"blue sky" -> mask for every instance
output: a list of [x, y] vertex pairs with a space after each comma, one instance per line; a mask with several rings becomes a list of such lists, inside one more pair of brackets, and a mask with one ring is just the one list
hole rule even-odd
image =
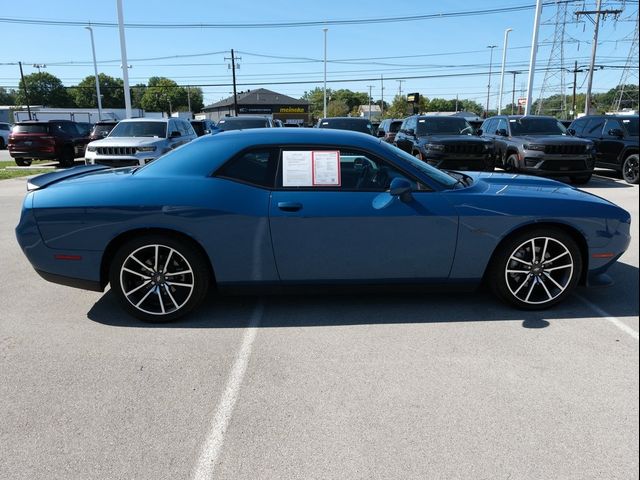
[[[487, 46], [494, 45], [491, 108], [496, 106], [504, 30], [511, 27], [506, 70], [523, 71], [516, 78], [517, 97], [526, 86], [534, 12], [531, 8], [520, 11], [404, 22], [327, 25], [328, 87], [368, 92], [370, 84], [374, 100], [382, 97], [380, 76], [384, 76], [384, 99], [389, 100], [402, 88], [403, 93], [419, 92], [430, 97], [474, 99], [483, 105], [486, 101], [490, 52]], [[323, 84], [323, 25], [286, 28], [127, 28], [126, 37], [131, 83], [146, 82], [150, 76], [167, 76], [182, 85], [203, 85], [206, 105], [231, 94], [231, 77], [226, 58], [231, 48], [238, 52], [240, 68], [237, 74], [238, 90], [264, 87], [298, 98], [306, 91]], [[197, 23], [222, 24], [325, 21], [398, 17], [533, 5], [536, 0], [434, 1], [303, 1], [285, 0], [255, 1], [164, 1], [123, 0], [125, 23], [164, 24]], [[0, 29], [5, 45], [0, 51], [0, 86], [12, 87], [18, 85], [19, 71], [14, 62], [23, 61], [25, 74], [37, 71], [32, 64], [46, 64], [45, 70], [61, 78], [65, 85], [74, 85], [93, 72], [89, 32], [80, 26], [57, 26], [0, 22]], [[625, 65], [639, 2], [603, 1], [603, 8], [625, 8], [618, 22], [610, 18], [602, 22], [596, 63], [608, 66], [594, 74], [594, 92], [606, 91], [618, 83], [622, 71], [609, 66]], [[116, 1], [59, 0], [53, 1], [24, 0], [7, 3], [0, 14], [1, 18], [54, 21], [117, 22]], [[572, 68], [576, 59], [581, 66], [589, 63], [593, 25], [583, 17], [581, 23], [566, 25], [565, 67]], [[120, 77], [120, 48], [117, 28], [94, 26], [99, 71]], [[556, 7], [543, 8], [537, 67], [545, 67], [549, 58], [554, 29]], [[569, 20], [575, 19], [575, 10], [595, 9], [595, 0], [568, 5]], [[513, 76], [505, 78], [504, 104], [509, 103]], [[534, 98], [543, 81], [544, 72], [536, 72]], [[586, 90], [585, 73], [578, 75], [578, 93]], [[573, 75], [568, 73], [565, 80], [567, 89], [572, 85]], [[552, 91], [558, 91], [558, 78], [552, 82]], [[293, 81], [309, 82], [302, 84], [282, 84]], [[166, 59], [146, 60], [155, 57], [175, 57]]]

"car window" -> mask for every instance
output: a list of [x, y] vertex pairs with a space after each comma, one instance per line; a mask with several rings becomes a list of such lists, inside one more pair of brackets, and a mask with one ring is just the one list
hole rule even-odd
[[498, 119], [496, 127], [494, 131], [502, 130], [502, 129], [507, 131], [508, 133], [508, 127], [506, 119], [502, 118], [501, 118], [499, 119]]
[[426, 118], [417, 118], [417, 135], [452, 135], [471, 134], [473, 130], [466, 120], [462, 118], [434, 117], [430, 117]]
[[9, 130], [9, 125], [7, 124], [0, 124], [0, 130]]
[[491, 135], [495, 134], [495, 129], [493, 129], [493, 125], [495, 124], [495, 120], [493, 119], [488, 119], [482, 124], [481, 129], [482, 129], [484, 134]]
[[68, 134], [73, 135], [80, 135], [80, 131], [76, 124], [70, 123], [62, 123], [61, 126], [61, 130]]
[[272, 188], [274, 183], [275, 166], [277, 161], [277, 149], [256, 149], [244, 152], [224, 164], [215, 174], [216, 177], [224, 178], [262, 187]]
[[633, 118], [622, 118], [622, 124], [627, 134], [628, 135], [634, 137], [639, 137], [639, 120], [638, 116]]
[[421, 184], [391, 164], [370, 153], [348, 148], [320, 148], [314, 149], [301, 149], [291, 148], [282, 150], [277, 183], [280, 188], [288, 189], [364, 191], [387, 191], [392, 180], [399, 177], [407, 180], [413, 185], [415, 190], [429, 190], [429, 188]]
[[389, 124], [388, 131], [391, 133], [397, 133], [399, 130], [402, 124], [402, 122], [400, 121], [394, 121]]
[[586, 119], [579, 119], [575, 121], [571, 124], [571, 128], [576, 131], [575, 136], [579, 136], [583, 135], [583, 131], [585, 127], [588, 120]]
[[600, 137], [601, 135], [605, 120], [604, 118], [593, 118], [588, 121], [583, 133], [583, 136], [590, 137]]
[[512, 136], [541, 135], [562, 135], [566, 133], [566, 129], [560, 122], [553, 118], [539, 117], [522, 117], [509, 119], [510, 128]]
[[49, 129], [49, 124], [17, 124], [12, 128], [12, 133], [32, 133], [43, 134], [48, 133]]
[[607, 119], [605, 124], [604, 133], [607, 134], [610, 130], [615, 129], [622, 130], [622, 126], [619, 120], [617, 119]]
[[221, 119], [218, 123], [218, 128], [224, 131], [231, 130], [269, 127], [269, 122], [265, 119], [246, 119], [239, 117], [230, 117]]

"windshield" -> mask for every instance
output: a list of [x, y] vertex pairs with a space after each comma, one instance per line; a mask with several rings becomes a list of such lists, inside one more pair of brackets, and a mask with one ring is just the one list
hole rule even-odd
[[531, 118], [523, 117], [516, 119], [509, 119], [509, 122], [512, 136], [541, 135], [562, 135], [566, 133], [566, 128], [558, 121], [552, 118]]
[[223, 131], [243, 129], [262, 128], [269, 127], [268, 119], [243, 119], [235, 118], [233, 119], [223, 119], [218, 122], [217, 127]]
[[626, 118], [621, 120], [621, 122], [626, 131], [628, 136], [639, 137], [639, 118]]
[[371, 134], [373, 133], [373, 128], [370, 122], [366, 120], [358, 119], [330, 118], [322, 119], [319, 124], [319, 128], [326, 128], [348, 130]]
[[167, 124], [164, 122], [158, 122], [140, 121], [138, 122], [121, 122], [115, 126], [109, 135], [109, 137], [153, 137], [166, 138], [166, 132]]
[[33, 133], [44, 134], [48, 133], [48, 124], [17, 124], [12, 128], [12, 133]]
[[417, 136], [434, 135], [469, 135], [473, 133], [473, 129], [465, 119], [461, 118], [443, 118], [419, 118], [417, 126]]
[[92, 135], [97, 136], [105, 136], [114, 128], [114, 124], [96, 124], [92, 132]]
[[452, 188], [458, 181], [458, 180], [445, 172], [433, 167], [398, 148], [386, 142], [381, 142], [382, 148], [386, 148], [389, 152], [397, 157], [400, 157], [402, 161], [411, 164], [411, 166], [435, 181], [447, 187]]

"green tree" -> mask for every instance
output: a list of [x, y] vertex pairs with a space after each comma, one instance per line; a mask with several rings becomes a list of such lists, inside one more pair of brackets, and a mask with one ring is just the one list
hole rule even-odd
[[347, 112], [354, 114], [358, 109], [360, 105], [368, 105], [369, 97], [367, 93], [359, 92], [354, 92], [350, 90], [346, 89], [340, 89], [332, 92], [331, 97], [332, 101], [341, 101], [345, 103], [347, 107]]
[[474, 113], [480, 116], [483, 111], [483, 107], [477, 102], [472, 100], [464, 99], [459, 101], [458, 106], [458, 110], [465, 111]]
[[455, 105], [456, 102], [454, 98], [450, 100], [439, 98], [430, 99], [427, 105], [426, 112], [450, 112], [455, 111], [456, 106]]
[[[324, 114], [324, 91], [322, 87], [317, 87], [312, 90], [305, 92], [301, 99], [309, 102], [309, 110], [313, 118], [316, 119], [322, 118]], [[327, 97], [330, 98], [333, 92], [331, 89], [327, 89]]]
[[[31, 105], [41, 105], [49, 107], [74, 107], [73, 99], [59, 78], [47, 72], [37, 72], [23, 77], [28, 90], [28, 100]], [[27, 104], [27, 99], [24, 93], [24, 85], [21, 79], [19, 90], [16, 95], [16, 104]]]
[[176, 82], [165, 77], [150, 77], [148, 85], [142, 97], [141, 102], [142, 108], [148, 111], [161, 111], [170, 114], [181, 109], [186, 109], [187, 105], [187, 96], [186, 91], [183, 87], [178, 86]]
[[406, 97], [398, 95], [396, 95], [393, 100], [389, 107], [385, 111], [384, 118], [403, 118], [412, 113], [409, 105], [406, 100]]
[[349, 112], [349, 108], [345, 101], [339, 99], [335, 100], [332, 99], [328, 104], [327, 109], [327, 115], [330, 117], [337, 117], [346, 116]]
[[132, 108], [138, 109], [142, 109], [142, 99], [147, 88], [147, 85], [143, 83], [140, 83], [130, 87], [130, 93]]
[[187, 93], [190, 100], [191, 112], [196, 113], [201, 112], [204, 107], [203, 92], [201, 88], [197, 87], [189, 87], [183, 87]]
[[16, 95], [16, 91], [14, 90], [8, 90], [3, 87], [0, 87], [0, 105], [15, 105]]
[[[98, 74], [103, 108], [124, 108], [124, 90], [122, 79], [112, 77], [103, 73]], [[97, 104], [95, 82], [95, 77], [92, 75], [84, 78], [78, 85], [71, 89], [71, 94], [77, 107], [82, 108], [96, 108]]]

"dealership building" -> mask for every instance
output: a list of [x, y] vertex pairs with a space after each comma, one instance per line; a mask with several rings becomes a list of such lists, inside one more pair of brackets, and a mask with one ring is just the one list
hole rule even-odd
[[[287, 124], [296, 124], [300, 126], [310, 125], [312, 121], [309, 112], [309, 102], [297, 99], [266, 89], [261, 89], [249, 90], [237, 93], [238, 116], [247, 115], [262, 116], [280, 120]], [[232, 96], [216, 103], [204, 107], [203, 112], [207, 118], [216, 122], [226, 116], [234, 116], [234, 97]]]

